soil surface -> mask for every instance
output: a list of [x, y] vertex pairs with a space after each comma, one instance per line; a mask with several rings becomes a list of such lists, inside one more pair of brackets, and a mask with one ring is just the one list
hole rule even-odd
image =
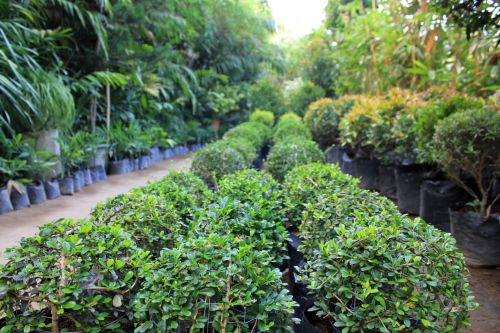
[[479, 308], [471, 314], [471, 327], [466, 331], [472, 333], [487, 333], [500, 332], [500, 268], [496, 269], [488, 269], [470, 268], [471, 275], [469, 278], [470, 285], [477, 302], [479, 303]]
[[2, 255], [3, 249], [14, 246], [22, 237], [34, 235], [38, 231], [38, 227], [45, 224], [61, 218], [71, 218], [76, 219], [88, 216], [96, 204], [119, 194], [127, 192], [134, 188], [146, 185], [148, 182], [160, 179], [167, 175], [170, 170], [176, 170], [180, 171], [189, 169], [191, 162], [191, 154], [168, 160], [162, 161], [153, 165], [148, 169], [120, 175], [108, 176], [107, 180], [83, 188], [83, 190], [71, 196], [62, 196], [54, 200], [50, 200], [38, 205], [32, 205], [31, 207], [0, 215], [0, 263], [4, 262]]

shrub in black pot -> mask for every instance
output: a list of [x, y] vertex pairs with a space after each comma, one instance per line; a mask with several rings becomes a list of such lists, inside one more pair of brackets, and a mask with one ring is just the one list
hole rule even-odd
[[60, 190], [59, 183], [56, 178], [51, 180], [48, 180], [43, 183], [47, 199], [50, 200], [56, 199], [56, 198], [60, 197], [61, 193]]
[[351, 101], [343, 99], [337, 100], [333, 100], [329, 98], [322, 98], [310, 104], [304, 118], [304, 122], [311, 131], [314, 139], [323, 149], [338, 143], [339, 131], [339, 124], [342, 116], [349, 110], [353, 103]]
[[396, 168], [395, 176], [397, 196], [397, 205], [402, 212], [414, 215], [418, 215], [420, 211], [420, 189], [421, 183], [427, 178], [426, 170], [420, 165], [414, 164], [412, 165], [398, 165]]
[[395, 174], [396, 170], [395, 166], [391, 165], [387, 165], [383, 163], [380, 163], [378, 171], [378, 188], [380, 193], [386, 196], [391, 199], [397, 199], [397, 193], [396, 178]]
[[13, 179], [19, 179], [26, 166], [26, 161], [22, 160], [14, 159], [7, 159], [0, 156], [0, 214], [6, 213], [14, 209], [13, 204], [11, 201], [11, 192], [16, 189], [20, 191], [22, 190], [22, 183]]
[[[496, 230], [484, 227], [489, 232], [482, 232], [481, 223], [490, 224], [491, 219], [496, 220], [500, 211], [495, 205], [500, 198], [500, 194], [493, 197], [493, 183], [500, 173], [500, 122], [500, 111], [484, 108], [482, 109], [474, 109], [456, 113], [441, 121], [436, 129], [433, 142], [434, 155], [437, 163], [447, 172], [449, 177], [465, 190], [474, 200], [469, 204], [473, 209], [457, 211], [451, 214], [451, 231], [457, 239], [458, 245], [465, 255], [469, 262], [475, 265], [494, 266], [500, 266], [500, 250], [498, 243], [500, 228]], [[475, 189], [463, 180], [463, 176], [473, 178]]]
[[461, 188], [454, 183], [448, 180], [424, 180], [420, 187], [420, 209], [419, 216], [428, 223], [433, 225], [439, 229], [446, 232], [450, 232], [450, 208], [455, 210], [464, 207], [467, 201], [470, 201], [470, 196]]
[[[7, 263], [0, 267], [0, 284], [2, 291], [0, 302], [0, 312], [5, 315], [5, 327], [9, 327], [11, 332], [21, 332], [27, 328], [43, 327], [43, 331], [62, 332], [97, 332], [101, 331], [128, 332], [133, 331], [133, 322], [132, 297], [137, 291], [141, 283], [138, 272], [140, 268], [150, 265], [149, 254], [140, 249], [124, 230], [118, 225], [97, 225], [88, 220], [63, 220], [42, 226], [38, 235], [22, 239], [20, 245], [7, 250]], [[38, 306], [32, 306], [34, 301]], [[36, 264], [32, 264], [35, 257]]]
[[326, 161], [329, 163], [342, 165], [342, 160], [344, 153], [349, 153], [349, 149], [334, 145], [326, 149], [325, 153], [326, 157]]

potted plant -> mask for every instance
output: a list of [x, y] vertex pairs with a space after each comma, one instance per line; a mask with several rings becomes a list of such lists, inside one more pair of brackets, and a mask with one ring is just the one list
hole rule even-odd
[[137, 140], [135, 137], [141, 133], [133, 133], [130, 137], [124, 124], [118, 123], [107, 132], [109, 144], [109, 148], [108, 152], [109, 160], [108, 169], [110, 174], [121, 174], [129, 172], [130, 166], [130, 162], [127, 158], [133, 154], [133, 146]]
[[370, 126], [377, 121], [377, 109], [381, 103], [380, 99], [376, 97], [365, 96], [357, 99], [351, 109], [344, 115], [339, 124], [340, 134], [340, 141], [343, 147], [349, 147], [351, 154], [343, 154], [342, 167], [344, 171], [360, 179], [359, 186], [366, 189], [370, 189], [374, 190], [378, 188], [378, 171], [379, 161], [375, 158], [373, 145], [369, 139]]
[[455, 183], [446, 177], [434, 160], [432, 145], [436, 126], [441, 120], [457, 112], [481, 108], [485, 105], [483, 100], [452, 91], [446, 95], [440, 94], [432, 101], [428, 103], [426, 107], [421, 108], [416, 115], [416, 152], [419, 163], [427, 165], [436, 171], [431, 174], [433, 178], [424, 180], [421, 184], [420, 189], [420, 208], [419, 215], [427, 222], [446, 232], [450, 232], [450, 217], [449, 208], [457, 209], [464, 206], [466, 202], [471, 200], [467, 192]]
[[[10, 160], [0, 157], [0, 214], [6, 213], [15, 209], [25, 208], [27, 195], [24, 187], [20, 182], [15, 180], [20, 177], [21, 173], [25, 170], [26, 165], [26, 161], [20, 160]], [[13, 190], [19, 194], [12, 196]], [[29, 206], [29, 198], [27, 204]], [[15, 201], [12, 202], [13, 197]]]
[[[58, 162], [57, 156], [56, 155], [44, 150], [36, 150], [33, 140], [28, 140], [28, 144], [26, 145], [26, 149], [21, 156], [27, 161], [25, 171], [26, 178], [32, 180], [27, 186], [27, 191], [31, 204], [41, 204], [47, 200], [47, 196], [44, 184], [47, 180], [55, 177], [54, 165]], [[51, 197], [54, 197], [51, 192]]]
[[72, 139], [71, 137], [64, 137], [59, 140], [61, 151], [60, 159], [62, 167], [62, 171], [60, 175], [59, 182], [61, 194], [67, 195], [71, 195], [75, 192], [81, 191], [83, 184], [83, 180], [74, 172], [77, 171], [83, 160], [83, 155], [77, 144], [77, 141]]
[[[474, 199], [466, 209], [456, 211], [450, 210], [451, 231], [457, 240], [458, 245], [470, 264], [481, 266], [500, 266], [500, 218], [499, 209], [495, 205], [500, 197], [500, 193], [493, 197], [493, 187], [495, 180], [500, 174], [500, 111], [493, 109], [483, 108], [469, 110], [456, 113], [446, 118], [439, 123], [434, 134], [433, 147], [435, 160], [447, 173], [449, 177], [466, 191]], [[467, 178], [472, 180], [473, 184]]]

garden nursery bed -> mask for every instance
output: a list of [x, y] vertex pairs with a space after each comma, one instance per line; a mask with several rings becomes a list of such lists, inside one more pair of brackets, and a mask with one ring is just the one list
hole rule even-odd
[[59, 332], [67, 331], [162, 332], [347, 332], [422, 331], [451, 332], [468, 327], [470, 311], [477, 307], [466, 279], [467, 273], [464, 258], [457, 250], [454, 238], [419, 219], [403, 215], [394, 203], [378, 193], [359, 188], [359, 180], [342, 172], [337, 165], [324, 163], [323, 153], [311, 139], [308, 129], [294, 115], [284, 116], [272, 130], [273, 114], [267, 114], [268, 124], [261, 120], [244, 123], [227, 132], [223, 140], [207, 145], [193, 156], [192, 173], [172, 173], [162, 180], [111, 199], [95, 207], [90, 217], [79, 221], [61, 220], [41, 227], [39, 234], [22, 240], [20, 245], [7, 251], [8, 262], [0, 271], [0, 311], [6, 314], [2, 330], [7, 333], [28, 330]]

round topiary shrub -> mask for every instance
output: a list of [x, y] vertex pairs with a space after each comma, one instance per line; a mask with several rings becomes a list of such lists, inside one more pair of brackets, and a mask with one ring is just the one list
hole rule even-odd
[[156, 256], [162, 248], [173, 247], [180, 241], [187, 232], [186, 227], [186, 221], [183, 221], [177, 213], [176, 208], [173, 203], [169, 202], [163, 198], [155, 195], [141, 193], [136, 191], [131, 193], [123, 194], [109, 200], [103, 204], [98, 204], [94, 209], [91, 215], [97, 223], [104, 224], [116, 224], [122, 226], [132, 237], [141, 248], [150, 251]]
[[259, 201], [243, 203], [228, 197], [224, 197], [219, 199], [216, 203], [209, 205], [200, 212], [199, 217], [193, 223], [193, 230], [206, 234], [215, 233], [223, 235], [232, 235], [253, 245], [256, 251], [266, 251], [272, 258], [273, 263], [280, 265], [286, 257], [286, 240], [288, 235], [282, 221], [276, 221], [265, 219], [271, 215], [267, 210], [268, 206]]
[[223, 142], [218, 142], [208, 145], [199, 151], [194, 155], [192, 163], [191, 170], [195, 175], [199, 177], [208, 184], [212, 186], [216, 185], [219, 178], [223, 176], [249, 167], [249, 166], [245, 158], [241, 153]]
[[315, 140], [322, 147], [329, 147], [336, 143], [337, 143], [339, 135], [339, 124], [341, 117], [340, 111], [336, 105], [335, 101], [328, 98], [323, 98], [311, 104], [310, 105], [304, 117], [304, 121], [308, 128], [310, 129]]
[[270, 258], [265, 251], [258, 251], [244, 240], [239, 240], [231, 236], [208, 235], [203, 238], [193, 239], [183, 244], [178, 248], [164, 250], [153, 269], [144, 271], [144, 285], [136, 298], [135, 307], [138, 326], [134, 332], [239, 332], [244, 333], [257, 332], [292, 332], [292, 319], [294, 303], [281, 279], [281, 272], [275, 268], [271, 268]]
[[201, 179], [190, 172], [184, 172], [170, 171], [168, 175], [162, 179], [154, 182], [146, 186], [134, 190], [133, 192], [137, 192], [157, 196], [169, 203], [173, 204], [178, 215], [183, 221], [188, 220], [193, 216], [193, 212], [204, 204], [204, 202], [209, 201], [212, 193]]
[[266, 162], [267, 169], [273, 176], [276, 180], [281, 181], [285, 178], [286, 173], [298, 166], [316, 162], [324, 162], [324, 157], [323, 153], [319, 148], [317, 144], [313, 141], [301, 138], [292, 138], [291, 136], [288, 140], [284, 140], [274, 145], [271, 150]]
[[302, 220], [302, 212], [309, 203], [315, 203], [322, 197], [327, 197], [341, 193], [349, 193], [358, 194], [361, 190], [357, 185], [359, 180], [349, 175], [343, 173], [337, 165], [317, 163], [310, 164], [299, 166], [288, 172], [283, 183], [283, 193], [285, 197], [286, 212], [288, 221], [293, 226], [299, 226]]
[[[496, 110], [486, 109], [473, 109], [453, 114], [439, 123], [434, 134], [433, 145], [435, 160], [448, 174], [451, 178], [461, 186], [479, 203], [478, 211], [482, 218], [486, 216], [489, 203], [488, 200], [492, 193], [494, 179], [500, 175], [500, 112]], [[464, 175], [472, 177], [479, 190], [479, 194], [461, 179]]]
[[274, 124], [274, 118], [275, 120], [274, 114], [270, 111], [266, 111], [257, 109], [250, 115], [249, 120], [252, 122], [256, 122], [261, 123], [271, 128]]
[[216, 194], [217, 200], [221, 198], [228, 197], [234, 200], [252, 205], [258, 205], [260, 218], [274, 223], [279, 226], [284, 226], [283, 205], [283, 195], [279, 185], [270, 174], [255, 170], [244, 170], [225, 176], [220, 180], [218, 190]]
[[229, 130], [224, 136], [225, 139], [242, 139], [247, 141], [253, 144], [257, 150], [262, 148], [267, 142], [270, 138], [271, 134], [271, 129], [265, 125], [257, 122], [247, 122], [239, 125]]
[[328, 322], [328, 326], [335, 327], [345, 332], [456, 332], [468, 325], [469, 312], [477, 306], [474, 302], [466, 278], [467, 272], [462, 254], [457, 251], [453, 237], [440, 231], [418, 219], [414, 221], [405, 216], [395, 215], [389, 220], [381, 219], [376, 216], [364, 218], [363, 223], [342, 223], [342, 219], [329, 233], [330, 238], [324, 238], [312, 256], [306, 256], [306, 263], [299, 275], [299, 280], [306, 282], [311, 295], [315, 301], [311, 311], [316, 311], [316, 315]]
[[133, 314], [131, 300], [140, 285], [138, 273], [149, 261], [148, 253], [139, 249], [119, 225], [95, 224], [90, 220], [63, 220], [40, 227], [39, 235], [23, 239], [19, 245], [7, 251], [7, 263], [0, 267], [0, 312], [3, 316], [3, 332], [31, 332], [35, 331], [70, 332], [130, 332], [134, 329], [132, 323]]
[[256, 160], [257, 156], [257, 150], [254, 145], [253, 145], [248, 141], [242, 138], [232, 138], [230, 139], [225, 139], [221, 141], [221, 144], [224, 144], [234, 149], [240, 153], [245, 159], [247, 164], [250, 165]]
[[291, 120], [299, 122], [303, 121], [302, 120], [302, 118], [300, 116], [295, 113], [292, 112], [288, 112], [280, 116], [280, 122], [283, 121]]
[[276, 127], [273, 136], [273, 141], [275, 144], [282, 141], [286, 141], [290, 138], [297, 138], [312, 139], [312, 135], [309, 129], [301, 122], [290, 120], [280, 121]]

